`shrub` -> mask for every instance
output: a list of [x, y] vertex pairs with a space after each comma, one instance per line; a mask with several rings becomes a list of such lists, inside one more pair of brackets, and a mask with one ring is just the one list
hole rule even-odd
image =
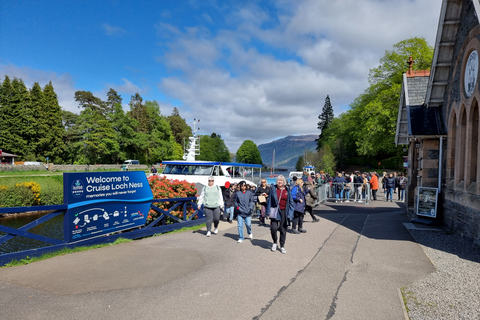
[[40, 195], [41, 189], [40, 185], [36, 182], [32, 181], [28, 182], [18, 183], [14, 186], [19, 187], [23, 186], [28, 188], [31, 189], [32, 192], [34, 196], [34, 205], [39, 205], [41, 200]]
[[61, 184], [55, 183], [51, 183], [53, 184], [48, 184], [43, 187], [41, 194], [41, 204], [44, 205], [56, 205], [63, 204], [63, 188]]
[[[153, 194], [154, 199], [160, 199], [183, 198], [196, 196], [197, 191], [195, 184], [184, 181], [166, 179], [165, 177], [152, 176], [148, 178], [149, 184]], [[147, 217], [147, 224], [155, 220], [161, 214], [151, 208]], [[176, 202], [159, 202], [154, 205], [163, 210], [167, 210], [173, 206]], [[183, 218], [183, 207], [181, 207], [171, 212], [171, 214], [179, 218]], [[195, 210], [191, 207], [187, 208], [187, 214], [192, 214]], [[173, 223], [172, 218], [165, 219], [165, 224]]]
[[4, 187], [0, 188], [0, 207], [14, 207], [31, 206], [35, 204], [36, 199], [34, 193], [31, 188], [23, 185], [18, 184], [13, 187], [8, 188]]

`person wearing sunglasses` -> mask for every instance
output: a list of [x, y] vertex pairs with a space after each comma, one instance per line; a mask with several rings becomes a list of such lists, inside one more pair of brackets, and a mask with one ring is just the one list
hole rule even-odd
[[214, 179], [211, 175], [208, 179], [208, 185], [203, 188], [198, 200], [198, 205], [199, 209], [203, 204], [203, 209], [205, 213], [206, 219], [207, 237], [210, 237], [211, 233], [212, 221], [214, 225], [214, 229], [213, 233], [216, 234], [218, 233], [218, 226], [220, 219], [220, 209], [224, 209], [224, 202], [222, 193], [221, 189], [218, 185], [214, 185]]

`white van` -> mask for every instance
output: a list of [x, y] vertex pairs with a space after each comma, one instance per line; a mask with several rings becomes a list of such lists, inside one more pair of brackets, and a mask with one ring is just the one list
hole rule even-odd
[[122, 168], [123, 171], [128, 171], [129, 167], [129, 165], [138, 165], [140, 164], [138, 160], [127, 160], [123, 163]]
[[122, 164], [125, 165], [138, 165], [140, 164], [138, 160], [127, 160]]

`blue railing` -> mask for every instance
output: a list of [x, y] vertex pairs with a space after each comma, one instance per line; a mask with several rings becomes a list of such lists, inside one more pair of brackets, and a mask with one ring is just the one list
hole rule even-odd
[[[150, 208], [156, 211], [160, 214], [156, 219], [147, 225], [140, 228], [129, 229], [118, 233], [88, 239], [81, 241], [69, 242], [65, 230], [69, 230], [66, 225], [68, 221], [65, 217], [67, 210], [67, 205], [34, 206], [28, 207], [0, 208], [0, 214], [46, 211], [53, 211], [17, 229], [0, 225], [0, 231], [7, 234], [0, 237], [0, 245], [16, 237], [22, 237], [43, 242], [49, 245], [43, 247], [25, 250], [16, 252], [0, 254], [0, 266], [1, 266], [13, 260], [29, 257], [39, 256], [45, 253], [59, 250], [66, 248], [112, 242], [119, 238], [136, 239], [150, 236], [155, 234], [168, 232], [204, 223], [206, 219], [202, 210], [198, 208], [196, 203], [197, 197], [190, 197], [186, 198], [162, 199], [153, 199]], [[63, 240], [28, 232], [30, 229], [58, 216], [63, 214], [63, 222], [64, 228]], [[175, 204], [166, 211], [153, 204], [161, 202], [174, 202]], [[179, 218], [172, 214], [172, 211], [180, 209], [180, 206], [183, 210], [183, 218]], [[189, 207], [194, 209], [194, 213], [188, 214]]]

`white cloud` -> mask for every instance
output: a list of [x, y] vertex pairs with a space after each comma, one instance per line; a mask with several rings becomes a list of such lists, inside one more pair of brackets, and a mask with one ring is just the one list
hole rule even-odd
[[47, 71], [29, 68], [30, 67], [21, 67], [9, 64], [8, 65], [0, 64], [0, 76], [3, 82], [4, 77], [8, 76], [12, 79], [16, 77], [23, 80], [27, 87], [31, 88], [36, 81], [42, 88], [51, 81], [58, 98], [59, 104], [63, 109], [71, 112], [78, 113], [78, 105], [74, 99], [74, 95], [77, 90], [74, 86], [74, 81], [71, 75], [67, 73], [59, 74], [51, 71]]
[[107, 36], [120, 36], [126, 34], [126, 31], [122, 28], [117, 26], [113, 26], [109, 24], [103, 22], [102, 27], [104, 31]]
[[235, 151], [245, 139], [250, 139], [259, 144], [270, 141], [274, 138], [288, 135], [317, 133], [317, 120], [328, 93], [336, 115], [346, 110], [347, 106], [368, 87], [368, 71], [377, 65], [383, 54], [399, 41], [416, 36], [423, 36], [433, 45], [441, 5], [428, 0], [398, 1], [357, 0], [307, 0], [298, 2], [282, 1], [277, 2], [278, 17], [257, 6], [249, 4], [226, 13], [225, 18], [230, 27], [210, 33], [200, 28], [183, 30], [166, 24], [157, 24], [158, 35], [166, 42], [167, 52], [158, 59], [174, 70], [181, 71], [181, 76], [165, 77], [158, 82], [160, 91], [183, 102], [185, 109], [179, 108], [183, 118], [202, 118], [202, 133], [209, 134], [215, 132], [224, 138], [231, 152]]

